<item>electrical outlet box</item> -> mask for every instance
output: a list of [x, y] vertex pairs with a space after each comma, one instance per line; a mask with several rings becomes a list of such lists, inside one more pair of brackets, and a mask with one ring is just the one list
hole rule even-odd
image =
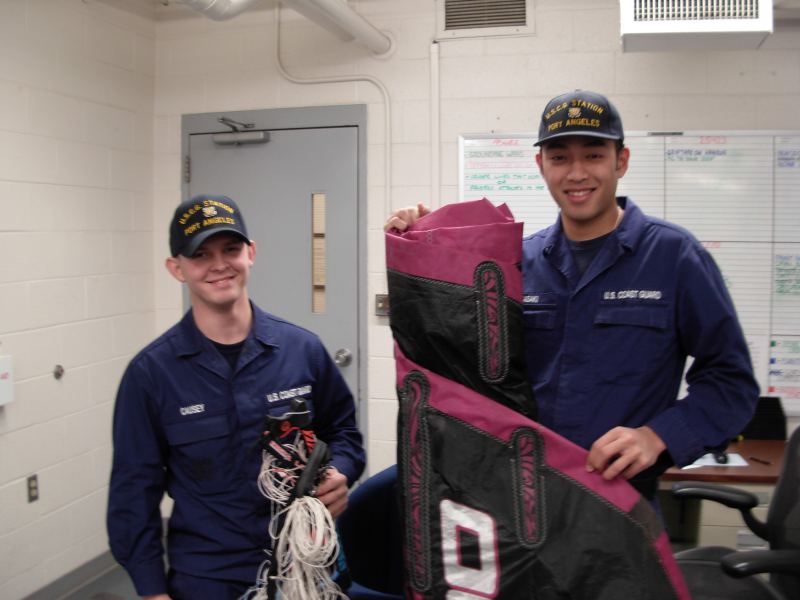
[[8, 355], [0, 356], [0, 406], [10, 403], [13, 399], [13, 381], [12, 358]]
[[380, 316], [389, 316], [389, 294], [375, 294], [375, 315]]

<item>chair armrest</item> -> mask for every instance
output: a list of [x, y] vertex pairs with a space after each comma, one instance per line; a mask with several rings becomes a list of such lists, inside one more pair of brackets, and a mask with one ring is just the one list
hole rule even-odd
[[758, 506], [759, 500], [755, 494], [729, 486], [701, 482], [685, 481], [675, 483], [672, 488], [673, 496], [680, 499], [696, 499], [711, 500], [741, 511], [747, 511]]
[[789, 549], [791, 550], [747, 550], [730, 553], [722, 558], [721, 563], [726, 572], [735, 577], [742, 577], [762, 573], [785, 573], [795, 575], [800, 572], [800, 550]]
[[673, 496], [679, 499], [695, 499], [715, 501], [733, 509], [739, 510], [745, 523], [752, 532], [763, 539], [768, 540], [769, 532], [766, 524], [755, 517], [751, 510], [759, 505], [758, 497], [753, 493], [733, 487], [718, 484], [688, 481], [674, 483], [672, 488]]

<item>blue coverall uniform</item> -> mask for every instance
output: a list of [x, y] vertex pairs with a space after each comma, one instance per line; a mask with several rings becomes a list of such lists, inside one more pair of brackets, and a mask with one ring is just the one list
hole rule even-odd
[[258, 568], [270, 543], [267, 531], [269, 516], [268, 500], [258, 491], [256, 482], [263, 456], [257, 446], [266, 414], [280, 415], [286, 412], [293, 397], [303, 397], [312, 411], [314, 432], [329, 445], [333, 464], [352, 484], [363, 471], [365, 457], [351, 393], [316, 335], [253, 307], [253, 327], [243, 345], [235, 371], [198, 329], [189, 310], [181, 321], [141, 351], [129, 364], [118, 390], [113, 426], [114, 454], [108, 505], [108, 529], [112, 553], [128, 572], [140, 596], [166, 592], [159, 505], [165, 490], [175, 502], [168, 526], [168, 565], [179, 573], [213, 579], [255, 583]]
[[[527, 363], [541, 423], [585, 448], [615, 426], [638, 427], [648, 425], [663, 440], [673, 461], [680, 466], [688, 464], [711, 448], [723, 444], [741, 432], [753, 413], [759, 393], [752, 371], [747, 345], [720, 271], [706, 249], [684, 228], [646, 215], [630, 200], [622, 196], [616, 200], [626, 212], [616, 229], [611, 233], [583, 275], [579, 275], [560, 222], [523, 240], [524, 309]], [[695, 358], [687, 373], [688, 395], [677, 399], [687, 356]]]

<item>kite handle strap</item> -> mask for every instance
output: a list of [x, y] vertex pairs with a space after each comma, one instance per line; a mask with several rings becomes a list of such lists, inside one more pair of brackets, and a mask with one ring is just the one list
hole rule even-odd
[[328, 445], [320, 439], [316, 439], [314, 447], [300, 476], [294, 491], [294, 496], [298, 498], [303, 496], [310, 495], [321, 466], [329, 462], [330, 456]]

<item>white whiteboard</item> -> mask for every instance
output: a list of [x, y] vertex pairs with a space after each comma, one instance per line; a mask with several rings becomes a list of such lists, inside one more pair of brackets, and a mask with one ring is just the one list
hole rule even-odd
[[[630, 168], [620, 183], [618, 193], [632, 198], [646, 213], [684, 226], [700, 240], [717, 261], [733, 299], [746, 335], [762, 395], [780, 395], [787, 415], [800, 416], [800, 132], [696, 132], [666, 133], [626, 132], [626, 144], [631, 150]], [[487, 198], [496, 203], [507, 203], [517, 219], [525, 222], [525, 236], [555, 223], [558, 212], [534, 161], [536, 134], [480, 134], [459, 136], [459, 200]]]

